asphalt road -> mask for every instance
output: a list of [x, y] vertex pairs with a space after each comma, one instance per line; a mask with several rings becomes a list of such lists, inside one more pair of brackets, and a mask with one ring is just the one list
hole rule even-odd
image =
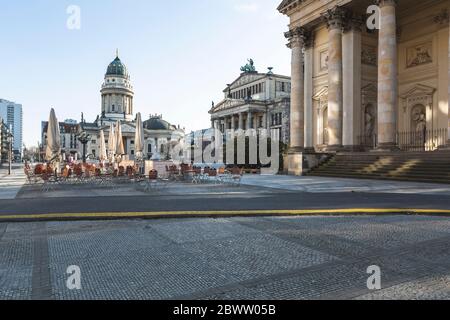
[[[0, 223], [0, 299], [107, 300], [147, 299], [204, 300], [365, 299], [450, 299], [450, 220], [446, 217], [388, 215], [384, 216], [320, 217], [248, 217], [207, 219], [176, 219], [144, 220], [7, 223]], [[367, 284], [369, 266], [378, 266], [380, 271], [381, 290], [369, 290]], [[80, 287], [77, 291], [67, 286], [69, 265], [78, 267]]]
[[450, 209], [450, 197], [441, 195], [394, 194], [362, 193], [327, 193], [270, 192], [262, 194], [248, 195], [233, 194], [223, 195], [209, 195], [205, 196], [197, 195], [176, 196], [172, 195], [111, 197], [61, 198], [18, 199], [12, 200], [0, 200], [0, 216], [9, 215], [79, 213], [99, 213], [180, 211], [188, 211], [269, 210], [338, 209], [370, 208], [383, 209], [397, 208], [402, 209]]

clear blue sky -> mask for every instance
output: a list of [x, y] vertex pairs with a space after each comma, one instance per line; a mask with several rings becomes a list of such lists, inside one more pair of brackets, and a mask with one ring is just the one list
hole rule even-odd
[[[121, 59], [128, 67], [135, 90], [135, 112], [141, 112], [146, 119], [149, 114], [163, 114], [164, 119], [192, 130], [210, 127], [208, 111], [213, 100], [217, 102], [222, 99], [222, 89], [239, 75], [241, 65], [245, 64], [247, 58], [253, 58], [258, 71], [265, 72], [268, 66], [273, 66], [276, 73], [290, 75], [290, 53], [283, 35], [287, 29], [288, 19], [277, 12], [276, 8], [281, 0], [179, 0], [175, 1], [155, 0], [32, 0], [0, 0], [0, 36], [1, 42], [0, 57], [2, 74], [0, 78], [0, 97], [23, 104], [24, 110], [24, 141], [28, 146], [35, 145], [40, 138], [40, 122], [48, 119], [50, 107], [55, 107], [58, 119], [62, 121], [67, 118], [79, 119], [82, 111], [90, 122], [100, 113], [100, 89], [107, 66], [115, 57], [115, 49], [119, 48]], [[70, 30], [65, 26], [69, 16], [66, 11], [69, 5], [78, 5], [81, 9], [81, 30]]]

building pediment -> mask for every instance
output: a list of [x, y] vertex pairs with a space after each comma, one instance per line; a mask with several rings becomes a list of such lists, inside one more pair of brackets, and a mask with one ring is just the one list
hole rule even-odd
[[122, 126], [122, 132], [130, 133], [134, 133], [136, 131], [136, 127], [133, 125], [126, 123], [122, 123], [121, 128]]
[[432, 96], [436, 90], [435, 88], [420, 84], [419, 84], [414, 85], [414, 86], [402, 93], [401, 98], [406, 99], [413, 97], [430, 96]]
[[245, 104], [245, 101], [243, 100], [231, 99], [227, 99], [222, 101], [213, 108], [210, 110], [210, 114], [212, 114], [225, 110], [243, 105]]
[[283, 0], [280, 5], [279, 5], [277, 9], [278, 11], [282, 12], [288, 9], [288, 7], [295, 5], [302, 2], [304, 0]]
[[[267, 74], [255, 73], [242, 73], [237, 79], [232, 82], [230, 86], [232, 90], [257, 80], [263, 79], [266, 75]], [[227, 88], [222, 92], [227, 92], [229, 88]]]

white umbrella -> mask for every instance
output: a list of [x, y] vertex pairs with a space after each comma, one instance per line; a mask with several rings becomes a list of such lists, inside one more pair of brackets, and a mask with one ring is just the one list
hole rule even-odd
[[144, 131], [142, 119], [140, 113], [137, 113], [136, 124], [135, 142], [135, 146], [136, 158], [140, 160], [141, 159], [143, 158], [144, 144]]
[[109, 134], [108, 147], [108, 151], [109, 157], [112, 161], [114, 159], [115, 153], [116, 144], [115, 141], [115, 133], [114, 126], [115, 125], [111, 124]]
[[55, 113], [54, 109], [52, 107], [50, 114], [48, 125], [47, 134], [46, 160], [50, 162], [59, 162], [61, 153], [61, 141], [59, 124], [57, 119]]
[[99, 158], [102, 162], [107, 160], [108, 159], [108, 155], [107, 155], [105, 139], [104, 132], [103, 130], [100, 130], [100, 147], [99, 145], [100, 151]]
[[125, 154], [123, 141], [121, 125], [120, 121], [117, 121], [116, 135], [115, 142], [116, 144], [115, 153], [117, 156], [121, 156]]

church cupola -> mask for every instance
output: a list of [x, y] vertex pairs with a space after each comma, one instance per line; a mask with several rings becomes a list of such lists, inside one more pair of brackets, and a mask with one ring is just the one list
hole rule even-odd
[[102, 118], [106, 120], [116, 121], [119, 120], [131, 121], [134, 119], [133, 112], [133, 100], [134, 94], [130, 79], [130, 76], [126, 67], [120, 59], [117, 52], [115, 59], [108, 65], [101, 91], [102, 99]]

